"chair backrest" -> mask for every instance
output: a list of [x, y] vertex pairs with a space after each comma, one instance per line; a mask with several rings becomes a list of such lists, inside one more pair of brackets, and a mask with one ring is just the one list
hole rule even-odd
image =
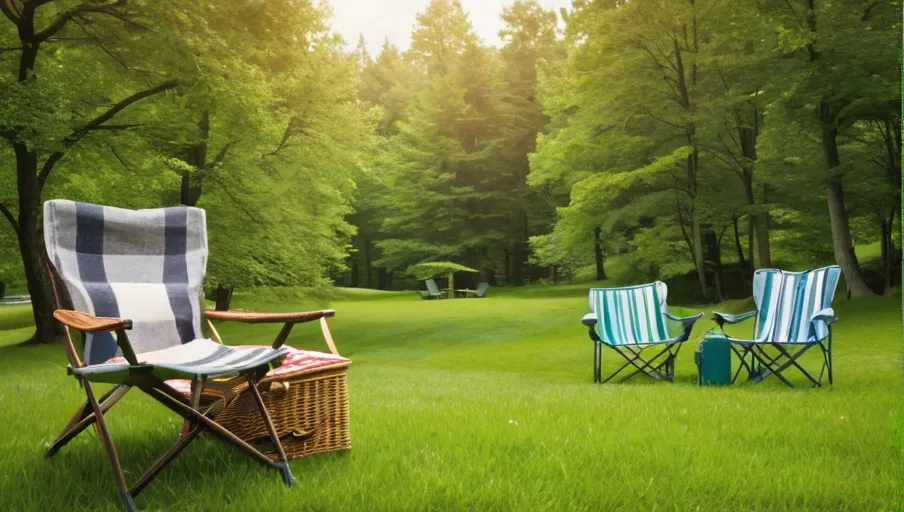
[[484, 282], [480, 283], [479, 283], [475, 291], [476, 296], [479, 297], [483, 297], [490, 286], [488, 283]]
[[811, 317], [820, 310], [831, 307], [841, 269], [836, 265], [802, 272], [788, 272], [776, 269], [761, 269], [754, 272], [754, 297], [757, 307], [754, 337], [757, 341], [790, 343], [823, 340], [828, 334], [828, 327], [820, 321], [811, 327]]
[[430, 296], [435, 296], [442, 295], [436, 283], [433, 279], [426, 279], [425, 283], [427, 287], [429, 297]]
[[596, 313], [598, 334], [603, 341], [612, 345], [632, 345], [666, 341], [671, 338], [665, 316], [666, 308], [667, 286], [659, 281], [649, 284], [619, 288], [596, 288], [590, 290], [589, 299], [590, 309]]
[[[44, 235], [49, 257], [69, 292], [73, 309], [98, 316], [132, 319], [133, 327], [129, 332], [129, 339], [137, 353], [167, 348], [201, 337], [202, 286], [208, 255], [205, 211], [197, 208], [182, 207], [142, 210], [129, 210], [63, 200], [51, 200], [44, 204]], [[118, 348], [111, 332], [100, 332], [86, 335], [83, 357], [87, 364], [99, 364], [116, 355]]]

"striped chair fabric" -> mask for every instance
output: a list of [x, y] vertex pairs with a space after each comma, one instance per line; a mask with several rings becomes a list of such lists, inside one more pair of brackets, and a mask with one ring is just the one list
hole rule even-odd
[[590, 306], [597, 320], [597, 331], [601, 341], [606, 344], [615, 346], [653, 344], [674, 341], [674, 337], [669, 334], [666, 304], [667, 290], [665, 283], [655, 282], [650, 284], [620, 288], [596, 288], [590, 290], [589, 298]]
[[836, 265], [802, 272], [788, 272], [776, 269], [764, 269], [756, 271], [754, 275], [754, 298], [757, 306], [754, 337], [754, 341], [764, 343], [809, 343], [821, 341], [828, 336], [828, 327], [825, 322], [813, 321], [814, 316], [831, 307], [841, 269]]
[[[285, 350], [262, 349], [248, 352], [237, 352], [232, 348], [204, 338], [201, 331], [202, 287], [208, 255], [205, 211], [197, 208], [182, 207], [142, 210], [129, 210], [63, 200], [45, 202], [45, 240], [49, 256], [70, 295], [73, 309], [96, 316], [132, 319], [133, 326], [127, 335], [140, 361], [162, 368], [167, 376], [203, 374], [221, 376], [260, 366], [285, 354]], [[129, 365], [118, 363], [102, 364], [120, 353], [111, 332], [86, 333], [83, 357], [89, 367], [74, 370], [88, 375], [126, 372]], [[115, 382], [114, 375], [106, 378]]]

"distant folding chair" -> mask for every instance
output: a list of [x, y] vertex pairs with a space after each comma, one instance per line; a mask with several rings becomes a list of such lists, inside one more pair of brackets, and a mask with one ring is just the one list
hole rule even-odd
[[443, 299], [447, 298], [446, 293], [442, 292], [439, 288], [434, 279], [426, 279], [425, 282], [427, 289], [426, 294], [421, 294], [421, 298], [429, 300], [430, 299]]
[[480, 282], [475, 290], [465, 289], [454, 290], [456, 294], [466, 298], [469, 297], [481, 298], [485, 296], [487, 290], [489, 289], [490, 285], [485, 282]]
[[[789, 369], [796, 368], [815, 386], [821, 386], [824, 374], [828, 376], [829, 384], [833, 385], [832, 350], [832, 325], [837, 319], [831, 306], [840, 274], [840, 266], [829, 266], [804, 272], [787, 272], [776, 269], [761, 269], [754, 273], [753, 293], [757, 309], [740, 315], [713, 312], [714, 319], [722, 329], [725, 324], [734, 324], [750, 318], [755, 318], [753, 339], [734, 338], [723, 333], [709, 333], [730, 341], [732, 349], [739, 358], [740, 364], [732, 380], [736, 381], [742, 370], [747, 370], [749, 378], [756, 384], [769, 375], [774, 375], [786, 385], [794, 386], [782, 373]], [[800, 363], [799, 358], [814, 346], [820, 347], [823, 357], [818, 379], [814, 378]]]
[[[68, 372], [83, 385], [87, 398], [45, 453], [49, 458], [83, 430], [93, 424], [110, 461], [126, 509], [135, 510], [133, 499], [203, 430], [233, 444], [264, 465], [278, 470], [287, 485], [295, 484], [282, 445], [258, 389], [258, 382], [272, 365], [287, 353], [284, 343], [294, 324], [332, 316], [332, 311], [272, 314], [228, 311], [208, 312], [207, 319], [285, 323], [271, 347], [242, 350], [222, 345], [212, 324], [211, 333], [216, 341], [202, 337], [201, 329], [203, 302], [201, 291], [208, 255], [205, 212], [201, 209], [184, 207], [134, 211], [54, 199], [44, 204], [45, 238], [50, 262], [65, 286], [71, 299], [72, 310], [57, 310], [53, 316], [67, 328], [65, 348], [69, 362]], [[133, 387], [141, 390], [185, 419], [187, 428], [176, 442], [141, 475], [133, 485], [127, 486], [118, 455], [103, 415]], [[249, 414], [260, 414], [278, 456], [272, 460], [216, 422], [214, 417], [226, 407], [230, 398], [201, 405], [202, 392], [209, 379], [247, 385], [258, 407]], [[165, 383], [167, 379], [191, 379], [191, 397], [187, 398]], [[69, 333], [69, 327], [84, 333], [84, 363], [77, 353]], [[115, 387], [97, 400], [91, 383], [113, 383]], [[117, 355], [125, 358], [126, 363], [106, 362]]]
[[[636, 375], [643, 374], [654, 379], [671, 381], [674, 377], [674, 362], [682, 343], [688, 339], [694, 324], [703, 314], [682, 318], [669, 314], [666, 303], [667, 287], [663, 282], [620, 288], [604, 288], [590, 289], [589, 304], [593, 312], [582, 317], [582, 323], [589, 327], [589, 335], [594, 344], [594, 382], [606, 383], [629, 367], [633, 372], [622, 378], [621, 383]], [[627, 361], [607, 378], [602, 379], [602, 349], [605, 345]]]

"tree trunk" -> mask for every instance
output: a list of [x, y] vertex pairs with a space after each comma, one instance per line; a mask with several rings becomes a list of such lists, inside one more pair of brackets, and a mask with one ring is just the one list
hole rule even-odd
[[387, 288], [387, 280], [386, 278], [387, 274], [386, 267], [377, 267], [377, 289], [385, 290], [389, 288]]
[[[832, 235], [833, 247], [836, 263], [841, 267], [844, 274], [847, 288], [852, 298], [870, 297], [876, 295], [867, 285], [863, 277], [855, 252], [851, 235], [848, 213], [844, 203], [843, 185], [840, 177], [831, 176], [827, 183], [827, 199]], [[840, 161], [837, 144], [837, 128], [833, 127], [828, 105], [823, 101], [820, 106], [822, 125], [822, 141], [827, 167], [830, 172], [840, 165]]]
[[751, 271], [747, 267], [747, 263], [745, 260], [743, 248], [741, 243], [739, 231], [738, 218], [734, 217], [732, 220], [734, 233], [735, 244], [741, 270], [745, 286], [749, 291], [751, 284]]
[[716, 299], [720, 301], [724, 300], [724, 295], [721, 256], [721, 249], [719, 239], [716, 234], [711, 225], [703, 226], [704, 236], [705, 261], [708, 269], [711, 273], [716, 290]]
[[891, 268], [892, 264], [891, 253], [891, 228], [884, 219], [880, 219], [881, 241], [880, 245], [881, 251], [881, 257], [883, 272], [883, 279], [884, 283], [882, 295], [887, 295], [891, 285]]
[[704, 256], [702, 229], [695, 215], [692, 214], [691, 220], [694, 252], [695, 264], [704, 300], [709, 302], [710, 296], [708, 286]]
[[[757, 107], [752, 108], [752, 126], [742, 126], [738, 128], [738, 133], [744, 165], [742, 177], [747, 203], [752, 206], [755, 204], [752, 164], [758, 160], [757, 145], [757, 140], [759, 132], [759, 113]], [[769, 231], [769, 213], [763, 212], [750, 217], [748, 226], [750, 231], [748, 236], [752, 237], [755, 229], [756, 235], [756, 243], [759, 260], [759, 268], [770, 268], [772, 265], [770, 252]], [[753, 243], [750, 241], [750, 251], [748, 260], [754, 268], [753, 251]], [[763, 202], [767, 202], [766, 193], [766, 184], [764, 190]]]
[[35, 330], [32, 340], [38, 342], [53, 342], [57, 337], [59, 328], [52, 315], [56, 305], [46, 262], [47, 257], [40, 217], [42, 197], [37, 178], [38, 174], [37, 153], [28, 150], [24, 143], [16, 142], [14, 146], [17, 167], [18, 205], [18, 241], [33, 311]]
[[[772, 268], [769, 234], [770, 228], [770, 217], [768, 212], [764, 212], [756, 215], [756, 227], [757, 245], [759, 261], [759, 268]], [[767, 196], [768, 192], [768, 185], [763, 184], [763, 201], [765, 204], [768, 200]]]
[[226, 311], [230, 309], [231, 300], [233, 295], [234, 287], [221, 284], [218, 284], [215, 294], [215, 311]]
[[[350, 269], [350, 279], [349, 286], [355, 288], [359, 287], [359, 267], [358, 254], [359, 254], [356, 250], [350, 257], [349, 265]], [[355, 241], [359, 242], [355, 236]], [[358, 247], [358, 243], [354, 244]]]
[[750, 270], [752, 271], [756, 269], [756, 266], [754, 258], [754, 254], [756, 227], [756, 216], [750, 216], [748, 219], [747, 244], [747, 261], [749, 262]]
[[503, 250], [503, 267], [504, 279], [507, 284], [511, 282], [511, 262], [510, 249], [506, 247]]
[[364, 254], [364, 260], [366, 276], [366, 283], [365, 287], [370, 288], [374, 288], [374, 285], [372, 272], [373, 268], [372, 263], [370, 241], [366, 235], [362, 235], [363, 248]]
[[597, 226], [594, 230], [594, 252], [596, 267], [596, 280], [604, 280], [607, 278], [604, 266], [604, 254], [602, 249], [601, 236], [601, 228]]
[[200, 176], [198, 172], [206, 167], [207, 163], [207, 154], [210, 125], [210, 115], [208, 110], [204, 110], [198, 123], [198, 127], [200, 134], [200, 142], [190, 146], [186, 150], [184, 161], [195, 169], [195, 183], [192, 182], [192, 171], [186, 170], [182, 171], [182, 177], [180, 193], [180, 199], [182, 204], [186, 206], [196, 206], [199, 199], [202, 193], [202, 186], [200, 182]]
[[844, 204], [843, 188], [839, 180], [831, 179], [827, 186], [829, 213], [832, 231], [833, 247], [836, 261], [843, 271], [847, 288], [852, 298], [874, 297], [875, 293], [867, 285], [863, 277], [851, 238], [848, 214]]

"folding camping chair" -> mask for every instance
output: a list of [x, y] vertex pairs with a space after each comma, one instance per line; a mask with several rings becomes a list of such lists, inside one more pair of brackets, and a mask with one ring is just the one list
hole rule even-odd
[[[732, 351], [739, 357], [740, 364], [731, 382], [736, 381], [742, 370], [746, 369], [750, 380], [757, 384], [769, 375], [774, 375], [789, 387], [794, 385], [782, 374], [785, 370], [796, 368], [815, 386], [821, 386], [823, 377], [827, 372], [829, 384], [833, 385], [832, 354], [832, 325], [837, 319], [831, 306], [841, 270], [837, 265], [801, 272], [787, 272], [776, 269], [763, 269], [755, 271], [753, 289], [757, 310], [737, 315], [713, 312], [714, 318], [723, 332], [708, 335], [722, 337], [731, 342]], [[820, 347], [823, 361], [818, 378], [814, 378], [799, 362], [799, 358], [814, 346]], [[724, 325], [737, 323], [750, 318], [755, 318], [753, 339], [734, 338], [724, 333]]]
[[[621, 379], [621, 383], [640, 373], [652, 378], [670, 381], [674, 379], [674, 362], [682, 343], [688, 339], [694, 324], [703, 314], [683, 318], [674, 316], [668, 312], [666, 303], [667, 287], [663, 282], [620, 288], [604, 288], [590, 289], [589, 304], [593, 312], [582, 317], [582, 323], [589, 327], [589, 335], [594, 344], [594, 382], [606, 383], [630, 366], [635, 370]], [[603, 381], [601, 369], [603, 345], [610, 348], [627, 361]], [[653, 357], [646, 357], [650, 351], [654, 352]]]
[[423, 299], [443, 299], [447, 298], [447, 293], [440, 290], [434, 279], [426, 279], [425, 282], [427, 289], [426, 295], [419, 293]]
[[[241, 351], [201, 336], [202, 304], [201, 288], [208, 256], [205, 211], [196, 208], [180, 207], [135, 211], [60, 200], [44, 203], [45, 238], [50, 264], [50, 277], [60, 277], [71, 300], [72, 310], [57, 309], [53, 316], [65, 326], [65, 349], [69, 362], [68, 371], [84, 388], [87, 398], [45, 453], [48, 458], [92, 423], [110, 461], [124, 505], [129, 510], [135, 510], [133, 499], [203, 430], [233, 444], [264, 465], [278, 470], [287, 486], [295, 483], [279, 438], [258, 389], [258, 380], [288, 351], [283, 345], [295, 323], [333, 316], [331, 311], [274, 314], [228, 311], [211, 312], [207, 316], [213, 338], [220, 340], [209, 319], [285, 323], [272, 346]], [[118, 455], [103, 415], [133, 387], [141, 390], [186, 420], [187, 431], [131, 485], [127, 487]], [[211, 379], [247, 385], [260, 413], [278, 456], [272, 460], [216, 422], [214, 417], [226, 407], [228, 398], [201, 406], [202, 390]], [[191, 397], [187, 398], [163, 382], [168, 379], [191, 379]], [[68, 328], [83, 332], [84, 363], [76, 352]], [[110, 383], [116, 386], [97, 400], [92, 383]], [[125, 357], [126, 363], [107, 362], [115, 356]], [[62, 289], [54, 282], [58, 304]]]

